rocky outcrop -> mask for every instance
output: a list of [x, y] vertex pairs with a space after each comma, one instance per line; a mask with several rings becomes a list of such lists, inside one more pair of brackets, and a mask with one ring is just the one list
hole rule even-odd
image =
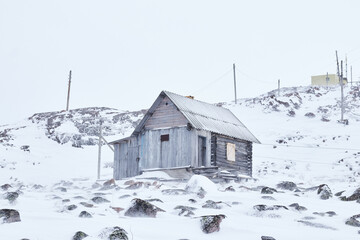
[[165, 212], [165, 211], [146, 201], [141, 199], [140, 199], [137, 198], [132, 200], [132, 206], [125, 212], [125, 216], [134, 217], [151, 217], [155, 218], [157, 213], [160, 212]]
[[277, 188], [284, 190], [294, 191], [297, 187], [298, 186], [294, 183], [290, 181], [283, 181], [276, 185]]
[[201, 228], [204, 233], [211, 233], [220, 231], [220, 224], [225, 217], [226, 216], [221, 214], [219, 215], [212, 215], [202, 216], [200, 221], [201, 223]]
[[85, 233], [81, 231], [77, 231], [79, 232], [76, 232], [72, 239], [73, 240], [81, 240], [87, 237], [88, 235]]
[[332, 197], [332, 193], [330, 189], [327, 184], [323, 184], [319, 186], [318, 189], [317, 193], [321, 199], [326, 200]]
[[0, 219], [3, 219], [3, 222], [6, 223], [10, 223], [19, 222], [21, 221], [19, 212], [17, 210], [11, 209], [0, 209]]

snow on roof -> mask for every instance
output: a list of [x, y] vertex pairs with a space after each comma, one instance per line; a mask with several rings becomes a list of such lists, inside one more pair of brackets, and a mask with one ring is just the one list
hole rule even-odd
[[260, 143], [258, 139], [253, 135], [237, 117], [228, 109], [211, 104], [203, 102], [186, 97], [173, 93], [167, 91], [163, 91], [178, 108], [181, 113], [185, 116], [191, 125], [195, 128], [200, 130], [204, 130], [248, 141], [258, 143]]

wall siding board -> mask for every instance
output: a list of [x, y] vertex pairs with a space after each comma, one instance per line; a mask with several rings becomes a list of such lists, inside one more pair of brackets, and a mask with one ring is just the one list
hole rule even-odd
[[[231, 138], [219, 135], [215, 135], [213, 134], [212, 138], [217, 141], [215, 145], [213, 142], [213, 155], [217, 166], [231, 169], [236, 170], [243, 174], [251, 176], [252, 174], [252, 143], [245, 141]], [[235, 162], [229, 161], [227, 160], [226, 151], [226, 143], [231, 143], [235, 144]]]
[[145, 129], [147, 130], [161, 128], [165, 128], [181, 126], [185, 126], [188, 122], [186, 118], [183, 115], [172, 102], [168, 97], [165, 97], [160, 103], [153, 113], [151, 117], [146, 121], [145, 125]]

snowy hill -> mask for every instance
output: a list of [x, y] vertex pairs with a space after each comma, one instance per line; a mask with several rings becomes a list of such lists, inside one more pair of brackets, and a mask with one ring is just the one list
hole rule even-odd
[[[345, 87], [346, 110], [344, 117], [350, 121], [348, 125], [340, 124], [340, 87], [300, 87], [281, 89], [280, 96], [276, 90], [252, 99], [241, 99], [238, 104], [230, 103], [222, 104], [232, 111], [262, 143], [253, 146], [254, 180], [243, 182], [226, 182], [215, 184], [198, 176], [187, 181], [178, 181], [163, 173], [151, 173], [134, 178], [113, 182], [96, 181], [97, 157], [97, 137], [99, 122], [103, 121], [105, 139], [116, 139], [130, 133], [146, 111], [127, 112], [106, 108], [77, 109], [65, 112], [40, 113], [16, 124], [0, 126], [0, 209], [16, 209], [20, 214], [21, 222], [0, 224], [0, 239], [71, 239], [78, 230], [90, 235], [84, 239], [109, 239], [109, 233], [116, 231], [110, 227], [118, 226], [124, 229], [130, 239], [259, 239], [263, 236], [271, 236], [278, 240], [285, 239], [358, 239], [358, 228], [347, 224], [358, 225], [356, 214], [360, 214], [360, 205], [356, 200], [360, 198], [357, 194], [360, 180], [360, 93], [358, 88]], [[131, 207], [133, 198], [144, 199], [161, 209], [154, 218], [129, 217], [127, 212]], [[226, 218], [222, 220], [219, 232], [205, 234], [201, 229], [201, 215], [225, 214]], [[101, 169], [101, 180], [112, 179], [112, 152], [104, 145]], [[78, 217], [85, 210], [93, 217], [89, 218]], [[9, 192], [19, 194], [13, 201], [9, 200]], [[100, 204], [99, 196], [108, 201]], [[285, 180], [292, 183], [282, 184]]]

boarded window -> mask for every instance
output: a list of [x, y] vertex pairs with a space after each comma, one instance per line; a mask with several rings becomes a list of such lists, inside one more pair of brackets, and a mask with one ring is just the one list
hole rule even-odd
[[167, 135], [161, 135], [161, 142], [165, 141], [169, 141], [169, 134], [165, 134]]
[[226, 145], [227, 159], [229, 161], [235, 161], [235, 144], [231, 143], [227, 143]]

